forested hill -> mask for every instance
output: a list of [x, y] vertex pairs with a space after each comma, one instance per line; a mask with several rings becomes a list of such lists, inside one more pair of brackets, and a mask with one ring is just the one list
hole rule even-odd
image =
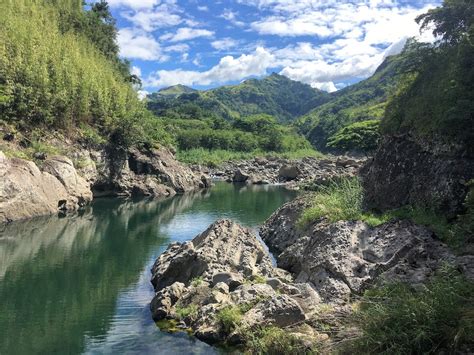
[[287, 123], [306, 113], [315, 107], [327, 102], [330, 98], [329, 94], [302, 83], [290, 79], [284, 76], [275, 73], [263, 79], [249, 79], [240, 84], [231, 86], [225, 86], [205, 91], [196, 91], [181, 85], [164, 89], [148, 97], [148, 107], [159, 116], [176, 117], [203, 118], [215, 116], [229, 120], [240, 118], [256, 114], [267, 114], [273, 116], [281, 123]]
[[[331, 94], [331, 100], [326, 103], [315, 108], [307, 114], [300, 118], [296, 123], [299, 129], [316, 148], [323, 150], [328, 149], [328, 142], [335, 141], [336, 135], [341, 129], [357, 122], [364, 122], [357, 125], [360, 127], [366, 126], [370, 127], [372, 120], [380, 120], [384, 115], [386, 106], [391, 96], [396, 92], [401, 74], [401, 66], [407, 54], [403, 53], [398, 55], [387, 57], [372, 76], [367, 79]], [[353, 148], [348, 145], [348, 149]]]

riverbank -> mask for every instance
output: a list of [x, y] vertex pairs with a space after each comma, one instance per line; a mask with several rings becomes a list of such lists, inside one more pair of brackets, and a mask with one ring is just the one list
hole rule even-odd
[[307, 184], [323, 184], [328, 181], [338, 178], [348, 178], [356, 176], [359, 170], [366, 162], [366, 158], [359, 158], [344, 156], [326, 156], [322, 158], [307, 157], [299, 159], [290, 159], [279, 157], [265, 157], [236, 161], [229, 161], [215, 167], [207, 167], [199, 165], [190, 165], [191, 169], [198, 174], [204, 174], [208, 175], [212, 178], [222, 180], [229, 182], [254, 184], [286, 184], [288, 187], [293, 188]]

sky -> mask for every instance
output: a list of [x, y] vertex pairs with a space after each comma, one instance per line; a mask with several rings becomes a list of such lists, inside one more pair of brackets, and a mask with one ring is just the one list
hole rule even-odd
[[433, 40], [429, 32], [421, 34], [413, 18], [429, 9], [440, 5], [441, 0], [229, 0], [108, 0], [119, 29], [118, 40], [121, 56], [131, 61], [133, 73], [141, 76], [144, 92], [152, 92], [164, 87], [181, 84], [200, 89], [238, 83], [250, 77], [260, 78], [275, 72], [329, 92], [333, 92], [370, 76], [387, 55], [399, 53], [407, 38], [415, 36], [423, 40]]

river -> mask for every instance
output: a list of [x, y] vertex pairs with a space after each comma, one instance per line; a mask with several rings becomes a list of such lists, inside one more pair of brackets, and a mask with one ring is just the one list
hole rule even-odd
[[150, 283], [150, 269], [154, 261], [171, 242], [190, 240], [218, 218], [230, 218], [255, 229], [280, 206], [294, 197], [295, 193], [280, 186], [242, 186], [219, 183], [212, 189], [184, 195], [161, 201], [145, 200], [98, 199], [81, 214], [65, 217], [46, 217], [0, 226], [0, 354], [182, 354], [216, 354], [218, 350], [185, 334], [170, 334], [160, 331], [151, 319], [149, 303], [153, 297], [153, 289]]

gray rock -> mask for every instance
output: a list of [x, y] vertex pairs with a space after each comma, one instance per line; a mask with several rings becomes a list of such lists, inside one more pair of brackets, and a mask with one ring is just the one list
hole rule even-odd
[[289, 181], [297, 179], [301, 174], [301, 171], [299, 167], [295, 165], [285, 165], [280, 168], [280, 169], [278, 174], [280, 178]]
[[212, 278], [212, 284], [215, 285], [219, 283], [224, 283], [228, 286], [230, 290], [233, 290], [238, 287], [244, 282], [244, 278], [241, 274], [229, 272], [220, 272], [215, 274], [214, 274]]
[[232, 181], [236, 183], [241, 183], [245, 182], [249, 179], [249, 175], [243, 172], [243, 171], [239, 169], [235, 171], [233, 176]]
[[324, 221], [318, 221], [302, 230], [295, 227], [300, 212], [306, 204], [306, 198], [300, 198], [284, 206], [272, 216], [261, 230], [261, 236], [270, 248], [276, 252], [278, 266], [291, 272], [295, 275], [297, 283], [309, 283], [316, 291], [323, 302], [334, 303], [346, 303], [352, 293], [360, 294], [377, 280], [383, 279], [404, 281], [414, 284], [422, 283], [445, 263], [456, 263], [456, 259], [446, 246], [434, 238], [432, 232], [423, 227], [415, 225], [407, 221], [393, 221], [372, 229], [363, 222], [343, 221], [331, 224]]

